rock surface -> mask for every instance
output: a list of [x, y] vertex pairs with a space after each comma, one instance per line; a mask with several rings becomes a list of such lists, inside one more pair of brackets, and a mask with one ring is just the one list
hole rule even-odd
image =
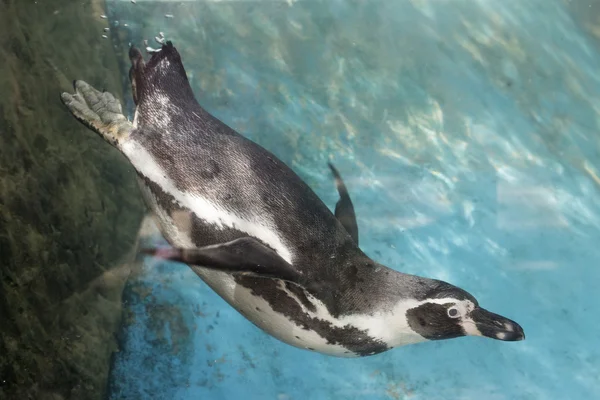
[[100, 38], [107, 21], [100, 19], [102, 1], [75, 2], [66, 0], [30, 1], [7, 0], [0, 2], [0, 143], [0, 399], [98, 399], [104, 397], [111, 355], [116, 348], [115, 333], [121, 320], [121, 291], [129, 270], [128, 259], [143, 212], [131, 168], [119, 153], [73, 119], [59, 101], [59, 92], [71, 89], [71, 79], [82, 79], [117, 93], [121, 92], [121, 78], [116, 72], [118, 63], [109, 41]]

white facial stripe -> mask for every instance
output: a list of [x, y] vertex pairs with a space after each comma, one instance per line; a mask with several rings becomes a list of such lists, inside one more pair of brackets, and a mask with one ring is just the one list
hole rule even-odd
[[377, 312], [372, 315], [364, 314], [357, 314], [342, 317], [340, 321], [344, 324], [351, 324], [359, 329], [367, 331], [369, 336], [387, 343], [389, 347], [396, 347], [428, 340], [412, 330], [409, 325], [407, 320], [406, 313], [409, 309], [417, 307], [425, 302], [407, 299], [400, 302], [390, 311], [385, 312], [383, 311]]
[[443, 305], [442, 304], [454, 303], [458, 305], [462, 302], [454, 298], [441, 298], [437, 299], [428, 299], [422, 302], [423, 303], [431, 303]]
[[483, 336], [472, 319], [466, 317], [461, 321], [461, 325], [464, 331], [467, 335], [474, 336]]
[[180, 205], [189, 209], [199, 218], [220, 228], [229, 227], [244, 232], [253, 237], [259, 239], [271, 247], [283, 258], [291, 264], [294, 256], [279, 236], [275, 228], [275, 224], [264, 215], [250, 219], [243, 218], [228, 211], [216, 204], [194, 193], [184, 192], [178, 189], [150, 153], [135, 141], [126, 141], [122, 146], [122, 152], [126, 155], [137, 170], [160, 187], [164, 191], [174, 197]]

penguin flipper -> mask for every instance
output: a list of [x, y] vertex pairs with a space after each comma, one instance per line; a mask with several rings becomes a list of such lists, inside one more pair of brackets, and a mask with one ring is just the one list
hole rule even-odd
[[328, 163], [333, 175], [334, 175], [336, 187], [338, 191], [340, 198], [337, 203], [335, 209], [335, 215], [358, 246], [359, 240], [358, 227], [354, 208], [345, 184], [336, 168], [330, 163]]
[[141, 252], [165, 259], [183, 263], [193, 266], [197, 266], [226, 272], [237, 273], [259, 277], [280, 279], [298, 284], [302, 283], [302, 274], [273, 250], [251, 237], [243, 237], [229, 242], [192, 249], [170, 248], [156, 249], [143, 249]]

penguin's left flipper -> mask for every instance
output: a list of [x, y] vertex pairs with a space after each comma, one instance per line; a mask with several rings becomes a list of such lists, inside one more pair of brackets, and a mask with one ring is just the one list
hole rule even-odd
[[334, 176], [335, 182], [340, 198], [337, 203], [335, 209], [335, 215], [358, 246], [359, 240], [358, 227], [354, 208], [345, 184], [336, 168], [330, 162], [328, 164]]
[[193, 249], [170, 248], [156, 249], [142, 249], [142, 253], [149, 254], [160, 258], [211, 269], [260, 277], [280, 279], [298, 284], [302, 284], [302, 274], [273, 250], [251, 237], [245, 237], [224, 243]]

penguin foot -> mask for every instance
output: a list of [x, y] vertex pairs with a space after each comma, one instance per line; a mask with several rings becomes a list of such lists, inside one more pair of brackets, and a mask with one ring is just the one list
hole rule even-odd
[[99, 91], [83, 81], [79, 80], [74, 82], [75, 94], [65, 93], [61, 93], [61, 100], [77, 120], [101, 136], [107, 141], [113, 145], [118, 146], [120, 142], [127, 138], [133, 129], [133, 126], [123, 114], [121, 104], [111, 93]]

